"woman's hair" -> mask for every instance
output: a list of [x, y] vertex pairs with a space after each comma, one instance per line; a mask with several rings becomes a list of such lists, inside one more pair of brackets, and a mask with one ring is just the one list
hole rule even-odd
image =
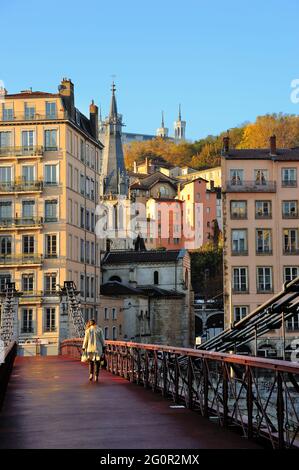
[[96, 325], [96, 321], [93, 319], [92, 318], [89, 322], [89, 326], [93, 326]]
[[90, 326], [91, 325], [91, 321], [89, 320], [86, 322], [85, 329], [88, 329]]

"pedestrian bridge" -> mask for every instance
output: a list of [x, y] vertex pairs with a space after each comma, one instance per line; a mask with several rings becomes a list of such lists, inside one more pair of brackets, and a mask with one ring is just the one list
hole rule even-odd
[[73, 339], [62, 342], [60, 356], [16, 357], [16, 343], [7, 350], [5, 363], [0, 366], [0, 398], [8, 385], [0, 416], [0, 448], [40, 448], [151, 449], [256, 448], [268, 446], [277, 448], [298, 446], [299, 365], [284, 361], [274, 361], [258, 358], [163, 346], [118, 342], [107, 342], [107, 370], [101, 370], [99, 383], [89, 383], [87, 365], [79, 362], [82, 339]]

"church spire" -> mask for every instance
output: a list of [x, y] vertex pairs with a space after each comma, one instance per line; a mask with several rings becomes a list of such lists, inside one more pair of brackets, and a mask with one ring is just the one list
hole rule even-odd
[[118, 115], [117, 114], [117, 106], [115, 94], [116, 88], [114, 81], [113, 81], [111, 89], [112, 93], [111, 104], [110, 109], [110, 113], [109, 118], [116, 119], [117, 119]]
[[178, 117], [178, 121], [181, 121], [181, 104], [179, 104], [179, 110]]
[[164, 111], [162, 111], [162, 115], [161, 128], [162, 128], [166, 127], [164, 125]]

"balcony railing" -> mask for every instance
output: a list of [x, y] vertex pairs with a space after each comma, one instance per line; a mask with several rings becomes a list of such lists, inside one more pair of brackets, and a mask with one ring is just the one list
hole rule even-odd
[[297, 187], [297, 180], [282, 180], [282, 187]]
[[235, 213], [231, 213], [231, 220], [246, 220], [247, 218], [247, 213], [239, 213], [241, 214]]
[[283, 213], [282, 216], [283, 219], [298, 219], [299, 217], [299, 215], [297, 211], [295, 212]]
[[32, 145], [32, 146], [6, 147], [0, 147], [0, 156], [7, 157], [14, 156], [12, 157], [27, 156], [42, 156], [44, 152], [44, 150], [43, 146], [38, 146]]
[[16, 181], [4, 182], [0, 182], [0, 192], [29, 192], [42, 191], [43, 187], [43, 182], [38, 180], [34, 181], [14, 180]]
[[21, 333], [23, 334], [28, 333], [33, 334], [34, 332], [34, 328], [32, 327], [24, 327], [21, 329]]
[[255, 215], [255, 219], [272, 219], [272, 213], [267, 213], [263, 214], [257, 213]]
[[0, 265], [13, 265], [18, 264], [16, 265], [36, 264], [42, 264], [42, 260], [43, 258], [41, 254], [7, 254], [5, 255], [1, 254], [0, 257]]
[[227, 181], [225, 186], [225, 190], [228, 192], [276, 192], [276, 182], [274, 181], [266, 181], [263, 183], [259, 183], [255, 181], [242, 181], [237, 183], [232, 181]]
[[22, 114], [10, 116], [6, 116], [0, 115], [0, 122], [8, 122], [35, 121], [64, 120], [68, 118], [68, 113], [66, 112], [58, 112], [60, 113], [55, 113], [41, 114], [37, 113], [31, 114]]
[[247, 256], [248, 254], [248, 250], [232, 250], [232, 256]]
[[285, 247], [283, 250], [283, 254], [286, 255], [299, 255], [299, 248], [291, 247]]
[[26, 227], [30, 227], [41, 226], [43, 222], [43, 221], [42, 217], [23, 217], [19, 218], [0, 218], [0, 228], [9, 228]]
[[46, 327], [44, 330], [45, 333], [48, 333], [57, 332], [57, 327]]

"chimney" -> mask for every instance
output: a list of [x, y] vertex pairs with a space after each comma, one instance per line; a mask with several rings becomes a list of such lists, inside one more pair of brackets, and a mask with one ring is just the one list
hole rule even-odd
[[90, 105], [90, 122], [92, 134], [95, 139], [98, 139], [98, 109], [97, 105], [94, 104], [94, 100], [93, 99]]
[[65, 105], [65, 107], [71, 117], [74, 118], [74, 109], [75, 105], [74, 96], [74, 85], [70, 79], [64, 78], [63, 78], [60, 85], [59, 86], [59, 94], [63, 97], [63, 101]]
[[229, 137], [227, 136], [225, 137], [223, 137], [223, 153], [227, 154], [229, 150]]
[[272, 135], [270, 138], [270, 155], [274, 155], [273, 156], [277, 155], [276, 140], [276, 135]]

